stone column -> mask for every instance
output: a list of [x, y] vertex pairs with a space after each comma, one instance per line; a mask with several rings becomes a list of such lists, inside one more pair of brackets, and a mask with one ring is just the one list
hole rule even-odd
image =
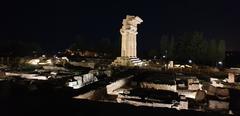
[[122, 37], [121, 40], [121, 55], [122, 57], [126, 56], [126, 33], [122, 31], [121, 32]]
[[128, 57], [130, 52], [129, 49], [129, 36], [130, 38], [129, 32], [126, 32], [125, 45], [126, 43], [126, 55], [124, 56]]
[[136, 40], [136, 33], [134, 33], [133, 44], [134, 45], [133, 48], [134, 52], [133, 50], [133, 57], [137, 57], [137, 53], [136, 55], [137, 51]]
[[129, 40], [130, 38], [129, 44], [130, 42], [130, 52], [129, 57], [132, 57], [133, 55], [133, 35], [131, 31], [130, 33], [130, 37]]

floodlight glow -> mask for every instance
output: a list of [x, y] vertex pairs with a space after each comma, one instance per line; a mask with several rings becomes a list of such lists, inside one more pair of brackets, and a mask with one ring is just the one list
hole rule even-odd
[[221, 61], [218, 62], [219, 65], [223, 65], [223, 62]]
[[191, 58], [190, 60], [188, 60], [189, 63], [193, 63], [192, 62]]

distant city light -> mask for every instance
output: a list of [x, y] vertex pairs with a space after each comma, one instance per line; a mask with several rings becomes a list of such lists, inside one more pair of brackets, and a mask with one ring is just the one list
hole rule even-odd
[[166, 56], [164, 55], [161, 57], [166, 58]]

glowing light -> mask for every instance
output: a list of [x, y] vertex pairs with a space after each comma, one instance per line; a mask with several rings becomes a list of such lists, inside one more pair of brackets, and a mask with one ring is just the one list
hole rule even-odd
[[188, 60], [189, 63], [193, 63], [192, 62], [191, 58], [190, 60]]
[[166, 58], [166, 56], [164, 55], [161, 57]]
[[219, 65], [223, 65], [223, 62], [221, 61], [218, 62]]

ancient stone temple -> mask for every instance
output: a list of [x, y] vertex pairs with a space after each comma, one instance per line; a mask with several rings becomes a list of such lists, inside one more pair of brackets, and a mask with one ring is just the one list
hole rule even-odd
[[124, 19], [122, 23], [123, 25], [121, 29], [120, 30], [121, 36], [122, 34], [121, 43], [121, 57], [117, 57], [117, 58], [112, 64], [112, 65], [119, 66], [140, 66], [142, 65], [142, 61], [137, 58], [137, 41], [136, 37], [138, 33], [137, 30], [137, 25], [143, 22], [143, 21], [140, 17], [136, 16], [132, 16], [128, 15], [127, 14], [126, 19]]

